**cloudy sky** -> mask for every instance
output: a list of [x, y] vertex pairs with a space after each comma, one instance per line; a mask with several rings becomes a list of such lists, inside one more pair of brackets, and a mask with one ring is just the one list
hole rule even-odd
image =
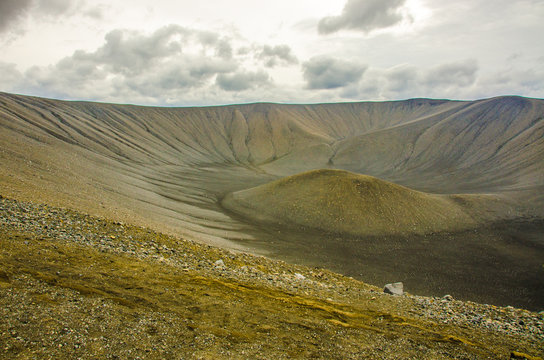
[[57, 98], [168, 106], [209, 105], [263, 101], [301, 103], [370, 100], [392, 100], [419, 97], [473, 99], [504, 95], [544, 97], [544, 0], [266, 0], [152, 0], [0, 0], [0, 91]]

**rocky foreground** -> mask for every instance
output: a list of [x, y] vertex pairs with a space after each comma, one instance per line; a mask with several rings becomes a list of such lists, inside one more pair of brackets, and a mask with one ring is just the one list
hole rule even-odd
[[386, 294], [380, 289], [323, 269], [303, 267], [241, 253], [234, 253], [155, 232], [148, 229], [98, 218], [70, 210], [0, 198], [0, 359], [227, 359], [313, 358], [336, 359], [537, 359], [544, 356], [544, 315], [520, 309], [458, 301], [450, 297], [432, 298], [411, 295], [395, 296]]

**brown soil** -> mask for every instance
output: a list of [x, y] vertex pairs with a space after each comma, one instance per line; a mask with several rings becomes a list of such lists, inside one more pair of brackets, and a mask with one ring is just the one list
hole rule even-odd
[[327, 170], [310, 171], [288, 177], [253, 188], [228, 194], [221, 203], [226, 208], [254, 220], [265, 222], [301, 226], [333, 233], [355, 235], [375, 235], [394, 234], [398, 235], [423, 234], [474, 227], [485, 219], [480, 215], [490, 203], [495, 206], [496, 200], [489, 196], [463, 195], [435, 195], [417, 191], [369, 176], [357, 174], [341, 170]]

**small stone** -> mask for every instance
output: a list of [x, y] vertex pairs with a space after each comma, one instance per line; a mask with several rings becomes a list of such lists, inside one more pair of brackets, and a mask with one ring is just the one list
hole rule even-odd
[[303, 275], [299, 273], [295, 273], [294, 275], [297, 280], [304, 280], [306, 277]]
[[443, 298], [443, 300], [449, 301], [453, 301], [453, 297], [452, 296], [448, 294], [449, 295], [445, 295]]
[[401, 282], [398, 282], [394, 283], [386, 284], [384, 288], [384, 293], [390, 294], [393, 295], [403, 295], [403, 283]]
[[221, 259], [218, 260], [213, 264], [217, 267], [224, 267], [225, 265], [223, 260]]

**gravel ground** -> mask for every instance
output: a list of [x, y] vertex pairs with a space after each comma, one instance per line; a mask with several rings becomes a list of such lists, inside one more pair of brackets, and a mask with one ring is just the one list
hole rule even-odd
[[[544, 314], [513, 308], [458, 301], [450, 297], [432, 298], [412, 295], [390, 296], [378, 288], [324, 269], [299, 266], [242, 253], [237, 253], [154, 232], [148, 229], [99, 218], [66, 209], [0, 198], [0, 223], [3, 240], [15, 243], [12, 254], [6, 244], [3, 255], [14, 266], [0, 268], [1, 318], [0, 357], [9, 358], [271, 358], [413, 358], [414, 354], [419, 358], [536, 358], [544, 355]], [[81, 255], [88, 249], [115, 264], [122, 258], [158, 269], [209, 288], [210, 295], [196, 292], [202, 288], [194, 285], [194, 296], [201, 307], [196, 317], [186, 316], [191, 307], [185, 303], [179, 313], [165, 306], [164, 294], [150, 287], [153, 294], [147, 296], [146, 289], [126, 295], [119, 290], [97, 290], [90, 285], [97, 280], [76, 266], [85, 259], [67, 253], [67, 249], [81, 249]], [[257, 322], [259, 305], [249, 296], [252, 291], [272, 298], [279, 311], [265, 315], [271, 329], [262, 326], [266, 340], [233, 340], [234, 326]], [[216, 316], [206, 317], [205, 308], [218, 305], [226, 295], [213, 293], [216, 284], [232, 289], [226, 308], [239, 309], [242, 319], [230, 320], [213, 331], [204, 329], [203, 322], [215, 328], [221, 320]], [[305, 339], [292, 336], [281, 313], [297, 310], [292, 317], [299, 319]], [[309, 326], [306, 311], [328, 312], [322, 320], [317, 316]], [[79, 285], [59, 286], [71, 270], [70, 276]], [[361, 335], [368, 345], [365, 352], [355, 346]], [[441, 335], [443, 330], [453, 334], [431, 341], [424, 337]], [[128, 304], [126, 299], [132, 299], [140, 295], [136, 306]], [[40, 263], [40, 255], [58, 262]], [[406, 327], [406, 339], [394, 326]], [[238, 307], [240, 302], [251, 302], [255, 307]], [[112, 274], [123, 271], [122, 266], [112, 266]], [[379, 336], [365, 333], [372, 327]], [[145, 311], [136, 310], [146, 300]], [[209, 297], [216, 302], [205, 303], [203, 297]], [[25, 245], [28, 249], [29, 258], [25, 260]], [[297, 344], [297, 351], [290, 349], [291, 344]], [[20, 262], [28, 268], [18, 268]]]

